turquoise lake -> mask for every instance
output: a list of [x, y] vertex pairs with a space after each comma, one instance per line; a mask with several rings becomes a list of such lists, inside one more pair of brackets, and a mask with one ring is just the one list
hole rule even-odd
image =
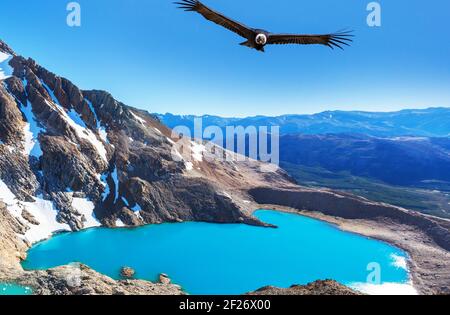
[[278, 228], [265, 228], [236, 224], [180, 223], [153, 225], [131, 229], [127, 228], [117, 229], [95, 228], [75, 233], [69, 233], [57, 235], [46, 241], [38, 244], [29, 250], [27, 260], [23, 262], [24, 269], [45, 269], [74, 262], [81, 262], [104, 274], [120, 280], [119, 271], [122, 266], [129, 266], [136, 270], [136, 278], [155, 281], [160, 273], [167, 273], [174, 283], [181, 285], [185, 291], [191, 294], [241, 294], [268, 285], [288, 287], [294, 284], [305, 284], [318, 279], [334, 279], [344, 284], [365, 283], [370, 271], [366, 270], [370, 263], [377, 263], [381, 266], [381, 283], [406, 283], [408, 279], [408, 271], [397, 262], [406, 258], [406, 254], [401, 250], [385, 243], [342, 231], [330, 224], [303, 216], [273, 211], [261, 210], [254, 213], [260, 220], [278, 226]]
[[28, 295], [32, 294], [32, 292], [30, 288], [23, 287], [18, 285], [5, 283], [0, 283], [0, 295]]

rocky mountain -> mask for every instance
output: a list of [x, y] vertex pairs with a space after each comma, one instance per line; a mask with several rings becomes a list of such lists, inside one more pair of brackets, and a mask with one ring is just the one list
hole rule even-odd
[[202, 116], [163, 114], [157, 115], [163, 123], [172, 128], [181, 125], [193, 128], [193, 122], [195, 118], [202, 118], [204, 127], [213, 125], [224, 128], [229, 125], [233, 125], [246, 127], [251, 126], [280, 126], [280, 133], [284, 135], [289, 134], [309, 134], [352, 133], [369, 135], [379, 137], [412, 136], [435, 137], [448, 137], [450, 133], [450, 108], [430, 108], [417, 110], [404, 110], [396, 112], [385, 112], [337, 111], [329, 111], [311, 115], [284, 115], [276, 117], [259, 116], [242, 118], [225, 118], [208, 115]]
[[105, 91], [82, 91], [71, 82], [50, 72], [31, 59], [27, 59], [15, 54], [3, 41], [0, 50], [7, 58], [10, 69], [0, 85], [0, 198], [9, 206], [9, 210], [23, 226], [23, 238], [30, 242], [44, 239], [57, 230], [77, 230], [93, 226], [132, 226], [153, 223], [186, 221], [190, 220], [216, 222], [245, 222], [251, 224], [262, 224], [243, 210], [242, 199], [232, 197], [235, 191], [239, 191], [239, 187], [277, 182], [282, 185], [289, 184], [289, 179], [283, 172], [263, 173], [259, 171], [259, 163], [250, 160], [238, 165], [232, 161], [224, 162], [204, 159], [205, 144], [176, 136], [154, 116], [121, 103]]

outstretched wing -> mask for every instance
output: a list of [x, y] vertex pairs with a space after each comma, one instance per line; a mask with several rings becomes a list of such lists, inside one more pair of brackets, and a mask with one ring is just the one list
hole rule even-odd
[[304, 45], [319, 44], [327, 46], [333, 49], [336, 47], [343, 49], [342, 45], [343, 46], [350, 46], [350, 44], [353, 40], [350, 38], [354, 36], [349, 32], [339, 32], [334, 34], [316, 35], [301, 35], [279, 34], [270, 34], [268, 38], [268, 44], [297, 44]]
[[254, 31], [246, 26], [238, 22], [234, 21], [202, 4], [199, 0], [181, 0], [174, 3], [180, 5], [179, 8], [184, 9], [187, 11], [194, 11], [200, 14], [206, 18], [206, 19], [215, 23], [247, 39], [254, 35]]

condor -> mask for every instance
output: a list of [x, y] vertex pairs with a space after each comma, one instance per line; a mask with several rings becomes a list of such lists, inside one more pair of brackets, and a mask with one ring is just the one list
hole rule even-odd
[[352, 41], [351, 37], [354, 36], [348, 31], [343, 31], [331, 34], [317, 35], [274, 34], [265, 30], [250, 28], [221, 14], [211, 9], [197, 0], [181, 0], [178, 2], [174, 2], [182, 9], [199, 13], [205, 18], [237, 34], [246, 39], [241, 45], [263, 52], [266, 45], [281, 44], [294, 44], [305, 45], [318, 44], [327, 46], [331, 48], [337, 47], [342, 49], [344, 45], [348, 46]]

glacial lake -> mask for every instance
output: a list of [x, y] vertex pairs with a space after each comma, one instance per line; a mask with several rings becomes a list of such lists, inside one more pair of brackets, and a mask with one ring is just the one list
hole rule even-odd
[[160, 273], [168, 274], [174, 283], [179, 284], [189, 294], [241, 294], [269, 285], [281, 287], [288, 287], [294, 284], [305, 284], [320, 279], [333, 279], [353, 287], [364, 288], [373, 266], [379, 267], [381, 284], [393, 286], [406, 286], [409, 277], [406, 267], [406, 252], [382, 242], [340, 230], [333, 225], [317, 220], [299, 215], [259, 209], [255, 214], [262, 221], [276, 225], [278, 228], [266, 228], [235, 224], [217, 224], [190, 222], [186, 223], [171, 223], [133, 228], [110, 229], [104, 228], [95, 228], [75, 233], [60, 234], [36, 245], [29, 250], [27, 260], [22, 263], [25, 269], [45, 269], [76, 262], [81, 262], [104, 274], [118, 280], [121, 267], [128, 266], [136, 270], [136, 278], [156, 281]]
[[3, 295], [31, 295], [33, 291], [29, 288], [13, 284], [5, 283], [0, 283], [0, 296]]

